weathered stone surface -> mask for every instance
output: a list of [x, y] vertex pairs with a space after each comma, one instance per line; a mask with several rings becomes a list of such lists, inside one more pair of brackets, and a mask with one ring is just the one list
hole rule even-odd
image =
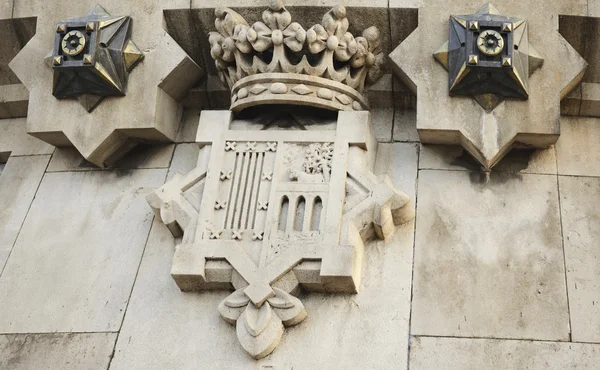
[[16, 119], [4, 119], [0, 120], [0, 156], [4, 155], [5, 156], [11, 155], [15, 156], [26, 155], [52, 154], [55, 148], [46, 143], [27, 134], [26, 129], [26, 119], [22, 118], [18, 118]]
[[423, 171], [419, 173], [417, 220], [411, 333], [418, 335], [533, 339], [554, 340], [569, 340], [569, 324], [556, 175], [527, 175], [492, 172], [488, 180], [485, 173], [454, 171]]
[[16, 240], [20, 230], [48, 163], [50, 155], [38, 156], [12, 157], [8, 160], [5, 168], [0, 172], [0, 189], [4, 189], [0, 193], [0, 275]]
[[494, 370], [498, 369], [509, 370], [535, 370], [596, 369], [600, 360], [600, 347], [592, 344], [539, 342], [506, 340], [469, 339], [414, 337], [411, 339], [410, 358], [410, 369], [417, 370], [451, 369], [472, 370]]
[[32, 334], [10, 335], [0, 335], [0, 368], [14, 370], [52, 369], [69, 370], [106, 370], [109, 364], [117, 333], [95, 333], [93, 334]]
[[597, 246], [600, 242], [600, 217], [598, 213], [600, 188], [600, 179], [596, 178], [574, 177], [559, 176], [563, 234], [566, 264], [569, 304], [572, 334], [572, 341], [591, 342], [600, 343], [600, 284], [598, 273], [600, 269], [600, 250]]
[[177, 136], [176, 142], [181, 143], [195, 143], [196, 135], [197, 134], [201, 111], [197, 109], [186, 109], [183, 114], [179, 130]]
[[53, 73], [41, 60], [47, 55], [53, 44], [56, 21], [85, 14], [96, 2], [91, 0], [73, 2], [65, 0], [49, 2], [42, 0], [20, 0], [15, 3], [14, 15], [19, 17], [38, 16], [37, 33], [11, 63], [11, 67], [30, 92], [29, 114], [27, 120], [29, 133], [56, 146], [74, 146], [89, 161], [102, 167], [132, 147], [132, 138], [166, 142], [175, 140], [181, 114], [181, 108], [178, 103], [189, 89], [194, 86], [201, 76], [201, 71], [162, 28], [163, 8], [189, 8], [189, 2], [184, 0], [152, 1], [144, 3], [143, 11], [139, 11], [139, 4], [114, 0], [102, 4], [112, 15], [134, 15], [132, 37], [145, 55], [144, 61], [130, 73], [126, 97], [108, 98], [90, 114], [75, 100], [57, 100], [52, 94]]
[[373, 133], [378, 142], [392, 142], [392, 133], [394, 121], [394, 108], [384, 108], [382, 109], [377, 109], [371, 110], [372, 121], [373, 129]]
[[462, 145], [487, 168], [494, 166], [515, 143], [522, 143], [535, 147], [546, 147], [557, 141], [559, 133], [560, 100], [576, 86], [570, 83], [580, 81], [586, 63], [558, 32], [556, 22], [558, 14], [575, 14], [585, 12], [586, 4], [584, 0], [551, 3], [542, 3], [538, 0], [521, 1], [517, 0], [506, 1], [498, 5], [500, 12], [527, 19], [529, 23], [529, 40], [543, 56], [545, 63], [529, 80], [529, 101], [506, 101], [498, 106], [492, 113], [486, 113], [472, 98], [449, 97], [447, 71], [431, 56], [448, 38], [448, 19], [451, 14], [469, 14], [476, 10], [479, 5], [467, 0], [444, 2], [427, 0], [419, 11], [419, 26], [390, 56], [393, 62], [394, 71], [403, 82], [417, 92], [417, 126], [422, 143]]
[[600, 127], [596, 118], [572, 117], [563, 116], [561, 119], [561, 137], [556, 145], [557, 156], [558, 172], [561, 175], [592, 176], [600, 176]]
[[[120, 169], [138, 169], [169, 168], [175, 147], [175, 144], [163, 144], [151, 145], [145, 144], [137, 146], [129, 152], [127, 156], [119, 160], [111, 166], [111, 170]], [[48, 172], [83, 171], [101, 171], [102, 169], [84, 159], [78, 151], [74, 148], [56, 148], [48, 167]]]
[[[237, 344], [236, 333], [215, 312], [215, 307], [229, 294], [225, 292], [181, 293], [169, 275], [175, 243], [167, 228], [155, 221], [148, 243], [117, 347], [111, 369], [130, 369], [136, 367], [147, 369], [246, 368], [356, 368], [359, 363], [361, 368], [406, 368], [412, 253], [412, 222], [398, 228], [394, 237], [389, 243], [378, 242], [367, 244], [364, 264], [365, 268], [361, 292], [357, 295], [325, 295], [314, 293], [302, 297], [311, 318], [286, 332], [282, 344], [270, 357], [257, 361], [250, 359]], [[415, 191], [417, 147], [413, 144], [380, 144], [375, 173], [389, 173], [395, 186], [406, 190], [411, 197]], [[175, 341], [180, 345], [170, 347]]]
[[419, 138], [418, 133], [416, 127], [416, 111], [412, 109], [400, 109], [396, 108], [394, 115], [393, 141], [408, 142], [418, 142]]
[[8, 333], [79, 332], [117, 331], [120, 326], [152, 220], [152, 214], [147, 208], [144, 198], [147, 193], [164, 182], [167, 170], [137, 170], [130, 171], [67, 173], [54, 173], [45, 175], [0, 280], [0, 332]]
[[[551, 148], [534, 150], [530, 149], [517, 149], [510, 152], [494, 167], [494, 171], [503, 172], [541, 174], [557, 174], [556, 155], [556, 151], [554, 146], [549, 147]], [[482, 167], [464, 148], [457, 146], [435, 145], [423, 144], [421, 147], [419, 163], [419, 169], [459, 170], [480, 171]]]

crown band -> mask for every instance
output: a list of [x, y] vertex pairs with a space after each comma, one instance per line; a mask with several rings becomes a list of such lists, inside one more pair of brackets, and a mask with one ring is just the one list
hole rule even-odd
[[319, 77], [298, 74], [276, 73], [266, 73], [246, 77], [235, 83], [232, 89], [232, 99], [231, 110], [239, 111], [252, 106], [270, 104], [277, 104], [305, 105], [332, 110], [367, 110], [368, 106], [363, 96], [354, 89], [342, 83]]

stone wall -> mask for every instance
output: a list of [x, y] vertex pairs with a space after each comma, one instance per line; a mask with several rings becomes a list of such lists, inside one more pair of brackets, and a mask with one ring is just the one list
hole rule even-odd
[[[421, 144], [417, 127], [417, 111], [441, 109], [431, 97], [418, 102], [409, 87], [392, 76], [392, 66], [388, 64], [385, 77], [370, 90], [372, 129], [378, 144], [372, 173], [389, 176], [392, 184], [410, 198], [417, 217], [397, 227], [391, 239], [365, 242], [359, 294], [297, 291], [309, 318], [287, 330], [274, 353], [255, 361], [239, 345], [235, 328], [220, 317], [217, 307], [232, 291], [182, 292], [170, 274], [176, 245], [181, 243], [155, 215], [145, 198], [174, 177], [196, 169], [202, 157], [196, 137], [202, 109], [227, 109], [229, 93], [210, 72], [169, 110], [168, 125], [175, 127], [174, 140], [143, 142], [106, 169], [88, 162], [76, 148], [52, 146], [27, 134], [28, 124], [25, 114], [3, 115], [0, 124], [0, 369], [433, 369], [598, 369], [600, 358], [600, 126], [598, 118], [561, 115], [559, 141], [545, 149], [518, 148], [510, 152], [489, 172], [461, 146]], [[138, 30], [164, 26], [146, 38], [136, 31], [143, 52], [152, 56], [156, 42], [168, 33], [179, 46], [205, 71], [211, 72], [199, 40], [215, 7], [225, 5], [215, 1], [142, 1], [127, 3], [109, 0], [102, 4], [108, 10], [131, 15]], [[349, 10], [368, 6], [367, 17], [360, 26], [378, 22], [387, 28], [388, 55], [417, 27], [418, 9], [436, 10], [433, 1], [375, 0], [366, 5], [360, 1], [344, 1]], [[37, 17], [37, 32], [62, 18], [82, 15], [94, 4], [90, 1], [0, 0], [0, 17], [7, 20]], [[600, 17], [600, 0], [568, 0], [563, 7], [571, 16]], [[288, 1], [291, 10], [315, 6], [318, 17], [336, 1]], [[133, 75], [135, 93], [151, 88], [154, 107], [158, 82]], [[19, 85], [4, 59], [0, 57], [0, 80]], [[265, 4], [253, 0], [234, 4], [245, 11], [264, 8]], [[535, 23], [559, 23], [558, 13], [536, 15]], [[469, 2], [454, 12], [470, 14], [484, 4]], [[526, 1], [530, 8], [543, 10], [545, 1]], [[102, 125], [107, 109], [88, 119]], [[33, 94], [29, 102], [29, 114], [41, 103]], [[509, 14], [513, 0], [496, 4]], [[59, 120], [38, 110], [35, 119]], [[24, 47], [13, 43], [7, 49]], [[73, 102], [69, 109], [81, 108]]]

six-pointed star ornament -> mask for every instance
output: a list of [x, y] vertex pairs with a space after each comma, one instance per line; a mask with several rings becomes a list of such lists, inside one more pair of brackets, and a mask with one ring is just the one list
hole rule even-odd
[[46, 60], [47, 64], [54, 70], [54, 81], [52, 93], [56, 98], [77, 98], [87, 111], [91, 112], [106, 96], [125, 96], [128, 74], [143, 58], [143, 54], [130, 38], [132, 19], [128, 16], [121, 16], [113, 17], [100, 6], [95, 6], [86, 16], [73, 18], [58, 22], [53, 50]]
[[[546, 3], [541, 11], [536, 0], [510, 1], [503, 3], [507, 12], [517, 17], [504, 17], [489, 3], [474, 14], [466, 16], [450, 16], [454, 14], [468, 14], [473, 2], [467, 0], [440, 3], [434, 0], [425, 0], [419, 12], [419, 27], [390, 54], [395, 73], [417, 96], [417, 129], [422, 143], [430, 144], [462, 145], [487, 169], [493, 168], [513, 146], [543, 148], [556, 143], [560, 133], [560, 101], [582, 80], [587, 64], [559, 33], [556, 21], [559, 14], [576, 14], [579, 9], [578, 5], [562, 2]], [[530, 45], [536, 45], [537, 53]], [[448, 68], [448, 73], [440, 64]]]
[[[203, 72], [162, 27], [164, 7], [172, 7], [174, 3], [157, 0], [145, 0], [144, 12], [133, 2], [113, 2], [109, 10], [111, 14], [128, 15], [132, 17], [111, 17], [106, 10], [89, 0], [74, 2], [70, 0], [56, 0], [41, 12], [25, 7], [15, 8], [15, 17], [37, 17], [37, 33], [10, 63], [10, 67], [30, 92], [27, 122], [27, 133], [58, 147], [75, 147], [87, 161], [101, 167], [109, 166], [125, 154], [139, 142], [172, 142], [176, 138], [182, 110], [180, 103], [189, 91], [203, 77]], [[122, 95], [115, 97], [107, 97], [88, 114], [77, 99], [57, 99], [52, 92], [59, 95], [85, 93], [81, 99], [85, 106], [93, 106], [104, 95]], [[51, 59], [56, 75], [43, 61], [54, 44], [57, 60]], [[144, 53], [143, 61], [131, 69], [139, 59], [138, 49]], [[71, 17], [85, 13], [89, 15], [80, 19]], [[136, 49], [130, 42], [135, 39]]]

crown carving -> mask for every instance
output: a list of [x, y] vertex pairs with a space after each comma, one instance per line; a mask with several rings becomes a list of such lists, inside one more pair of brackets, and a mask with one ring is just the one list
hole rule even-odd
[[377, 27], [372, 26], [363, 31], [362, 36], [356, 37], [348, 32], [349, 22], [345, 6], [336, 6], [324, 14], [321, 24], [314, 25], [307, 30], [297, 22], [292, 22], [292, 18], [281, 0], [274, 0], [262, 15], [262, 20], [251, 25], [239, 14], [228, 8], [218, 8], [215, 12], [215, 25], [217, 32], [209, 32], [210, 50], [221, 79], [231, 90], [231, 109], [237, 111], [253, 106], [267, 104], [282, 104], [305, 105], [334, 110], [368, 110], [368, 104], [363, 94], [366, 85], [374, 83], [379, 79], [384, 58], [381, 48], [380, 33]]

